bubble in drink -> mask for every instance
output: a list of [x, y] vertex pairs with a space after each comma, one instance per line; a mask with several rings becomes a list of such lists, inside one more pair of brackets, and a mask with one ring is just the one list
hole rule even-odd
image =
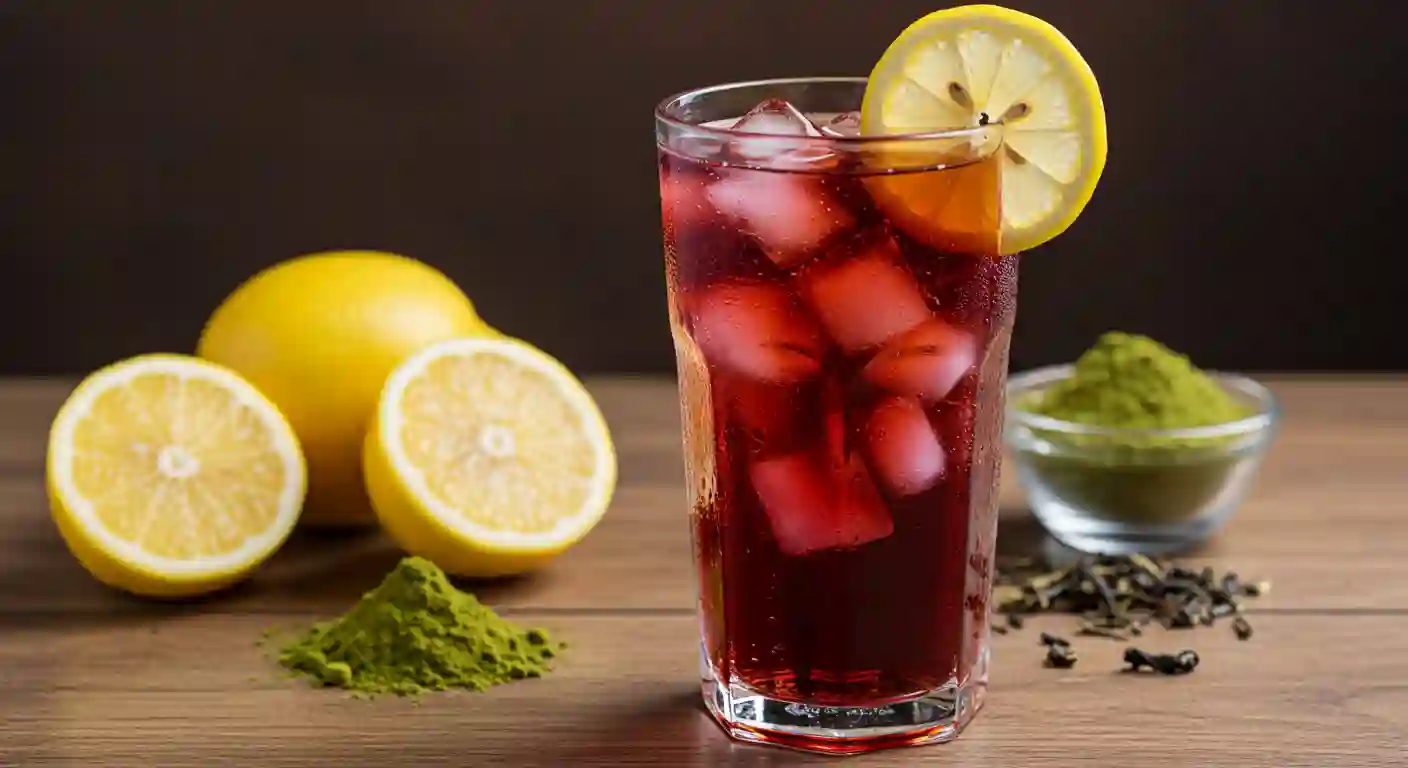
[[979, 394], [976, 377], [969, 377], [959, 384], [944, 402], [934, 407], [931, 421], [939, 435], [951, 467], [970, 466], [976, 434], [978, 419], [978, 400]]
[[777, 286], [758, 283], [733, 282], [716, 285], [702, 292], [689, 306], [693, 337], [710, 363], [759, 381], [778, 383], [792, 383], [813, 377], [819, 372], [826, 345], [817, 326], [787, 291]]
[[665, 228], [670, 231], [680, 228], [690, 228], [706, 222], [712, 217], [717, 215], [709, 201], [703, 177], [696, 174], [662, 172], [660, 181], [661, 187], [661, 206]]
[[862, 374], [869, 383], [887, 391], [916, 397], [932, 404], [943, 400], [975, 365], [978, 354], [978, 343], [971, 333], [934, 318], [895, 338], [883, 347], [865, 367]]
[[922, 406], [913, 399], [896, 397], [881, 401], [870, 413], [865, 426], [867, 453], [882, 483], [890, 493], [902, 497], [920, 493], [934, 486], [943, 478], [946, 467], [945, 451]]
[[835, 202], [817, 180], [800, 174], [746, 170], [730, 173], [721, 170], [722, 179], [708, 187], [708, 197], [714, 208], [737, 222], [757, 240], [772, 261], [784, 269], [793, 269], [812, 259], [828, 241], [854, 224], [854, 218], [846, 209]]
[[853, 353], [880, 346], [892, 339], [915, 328], [932, 317], [918, 282], [901, 261], [897, 244], [887, 235], [858, 255], [831, 263], [818, 264], [800, 276], [802, 295], [831, 338], [846, 352]]
[[768, 518], [774, 538], [783, 554], [794, 556], [830, 549], [853, 548], [888, 536], [894, 532], [893, 522], [883, 501], [858, 458], [839, 467], [833, 466], [811, 451], [762, 460], [750, 465], [750, 479]]

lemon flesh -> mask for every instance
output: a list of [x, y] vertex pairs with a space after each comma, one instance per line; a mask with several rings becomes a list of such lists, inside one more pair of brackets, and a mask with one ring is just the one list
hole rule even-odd
[[250, 384], [224, 368], [194, 358], [175, 355], [146, 355], [120, 362], [92, 374], [69, 396], [52, 425], [46, 462], [52, 515], [71, 550], [98, 579], [115, 587], [145, 596], [174, 597], [208, 593], [238, 581], [279, 547], [295, 525], [306, 490], [306, 471], [297, 439], [278, 409]]
[[386, 378], [397, 364], [430, 343], [452, 338], [497, 334], [478, 315], [469, 298], [446, 276], [422, 262], [387, 252], [323, 252], [294, 258], [268, 268], [237, 288], [210, 317], [199, 342], [197, 355], [233, 369], [263, 391], [287, 417], [299, 437], [309, 465], [309, 493], [300, 524], [307, 527], [355, 527], [375, 525], [376, 520], [365, 493], [361, 469], [362, 444]]
[[536, 569], [587, 535], [608, 507], [616, 480], [616, 458], [604, 417], [582, 384], [556, 360], [524, 342], [506, 339], [462, 339], [433, 344], [398, 367], [387, 380], [365, 448], [364, 467], [369, 495], [385, 530], [408, 552], [430, 559], [448, 571], [465, 576], [500, 576]]
[[1001, 161], [1002, 254], [1027, 251], [1061, 234], [1074, 222], [1092, 196], [1105, 166], [1107, 144], [1104, 108], [1098, 84], [1090, 68], [1071, 42], [1047, 22], [1023, 13], [991, 5], [972, 5], [934, 12], [911, 24], [889, 47], [870, 75], [862, 109], [862, 132], [869, 134], [926, 133], [1000, 122], [1004, 140]]

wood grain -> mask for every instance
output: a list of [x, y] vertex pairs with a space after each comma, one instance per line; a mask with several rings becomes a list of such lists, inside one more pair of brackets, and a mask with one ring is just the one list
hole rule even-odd
[[[572, 644], [555, 675], [478, 694], [431, 697], [419, 705], [399, 700], [361, 701], [278, 677], [279, 670], [253, 642], [268, 625], [268, 619], [211, 610], [137, 621], [45, 620], [0, 638], [0, 664], [10, 672], [0, 704], [0, 744], [11, 744], [9, 758], [19, 763], [100, 762], [107, 766], [184, 765], [356, 765], [380, 763], [430, 765], [742, 765], [819, 764], [822, 760], [755, 747], [733, 746], [698, 708], [696, 623], [690, 616], [567, 616], [514, 612], [517, 620], [549, 626]], [[1259, 619], [1254, 640], [1239, 643], [1227, 627], [1146, 636], [1147, 647], [1169, 650], [1195, 646], [1205, 661], [1192, 677], [1164, 678], [1120, 674], [1122, 644], [1099, 639], [1080, 642], [1081, 662], [1070, 672], [1042, 668], [1037, 632], [1066, 626], [1059, 620], [1035, 622], [1020, 633], [997, 639], [989, 705], [975, 726], [954, 744], [856, 759], [856, 765], [1070, 765], [1076, 755], [1091, 765], [1128, 765], [1131, 751], [1148, 767], [1203, 765], [1390, 765], [1408, 741], [1408, 658], [1400, 652], [1408, 618], [1275, 616]], [[288, 616], [284, 625], [298, 627], [315, 616]]]
[[[1294, 380], [1276, 385], [1289, 416], [1252, 496], [1223, 533], [1193, 560], [1273, 581], [1276, 587], [1254, 610], [1408, 610], [1408, 581], [1400, 577], [1402, 553], [1408, 552], [1408, 524], [1402, 524], [1408, 478], [1408, 388], [1376, 379], [1330, 384]], [[688, 608], [694, 604], [694, 586], [686, 528], [676, 394], [671, 383], [653, 379], [592, 381], [592, 389], [612, 425], [621, 459], [621, 483], [612, 509], [596, 532], [552, 569], [536, 576], [483, 587], [493, 599], [508, 605], [539, 608]], [[48, 517], [41, 472], [47, 425], [69, 387], [62, 382], [31, 382], [6, 387], [0, 397], [0, 520], [5, 524], [0, 575], [0, 607], [33, 612], [130, 610], [131, 602], [96, 585], [65, 552]], [[375, 584], [400, 555], [388, 541], [374, 533], [366, 535], [299, 536], [248, 583], [227, 598], [232, 610], [284, 612], [351, 600]], [[1003, 490], [1005, 513], [998, 546], [1008, 551], [1030, 551], [1053, 545], [1026, 512], [1013, 473], [1008, 472]]]
[[[364, 702], [287, 681], [253, 643], [269, 626], [296, 627], [339, 612], [380, 579], [399, 555], [381, 535], [298, 536], [247, 584], [190, 605], [152, 605], [98, 586], [68, 555], [48, 518], [41, 473], [47, 426], [72, 382], [0, 382], [0, 766], [17, 765], [643, 765], [784, 765], [820, 763], [815, 757], [731, 744], [698, 709], [693, 580], [685, 519], [676, 400], [669, 380], [615, 379], [589, 382], [612, 425], [622, 460], [621, 484], [613, 508], [595, 533], [547, 571], [530, 578], [465, 585], [511, 616], [560, 631], [574, 647], [554, 676], [479, 695]], [[1152, 649], [1198, 648], [1205, 663], [1191, 679], [1153, 679], [1117, 674], [1119, 643], [1087, 640], [1076, 671], [1041, 669], [1035, 632], [1064, 625], [1057, 618], [997, 640], [992, 696], [978, 723], [954, 745], [859, 758], [858, 765], [1128, 765], [1135, 753], [1140, 765], [1384, 766], [1402, 764], [1408, 731], [1408, 661], [1401, 638], [1408, 632], [1408, 584], [1400, 565], [1408, 537], [1408, 383], [1373, 378], [1332, 382], [1288, 378], [1275, 383], [1287, 420], [1253, 495], [1222, 535], [1193, 559], [1275, 581], [1273, 594], [1250, 605], [1258, 634], [1242, 644], [1224, 627], [1144, 638]], [[1010, 479], [1004, 490], [1001, 546], [1011, 552], [1050, 547]]]

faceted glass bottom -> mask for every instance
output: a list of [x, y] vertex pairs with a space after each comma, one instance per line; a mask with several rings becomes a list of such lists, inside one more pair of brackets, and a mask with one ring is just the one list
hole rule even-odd
[[735, 682], [719, 680], [706, 663], [701, 670], [703, 695], [708, 710], [729, 735], [736, 740], [828, 754], [855, 754], [890, 748], [944, 743], [957, 737], [983, 706], [986, 688], [986, 663], [979, 663], [981, 673], [973, 675], [966, 687], [953, 683], [905, 701], [870, 707], [815, 706], [770, 698]]

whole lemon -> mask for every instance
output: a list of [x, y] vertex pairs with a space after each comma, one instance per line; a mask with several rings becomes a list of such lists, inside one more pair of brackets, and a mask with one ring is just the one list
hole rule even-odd
[[230, 367], [250, 381], [283, 412], [300, 440], [308, 464], [308, 491], [300, 525], [319, 527], [352, 527], [376, 523], [361, 477], [362, 444], [384, 382], [397, 363], [431, 343], [451, 338], [501, 335], [479, 318], [469, 298], [442, 273], [417, 260], [394, 254], [365, 251], [315, 253], [297, 257], [268, 268], [238, 287], [216, 310], [204, 328], [196, 351], [200, 357]]

